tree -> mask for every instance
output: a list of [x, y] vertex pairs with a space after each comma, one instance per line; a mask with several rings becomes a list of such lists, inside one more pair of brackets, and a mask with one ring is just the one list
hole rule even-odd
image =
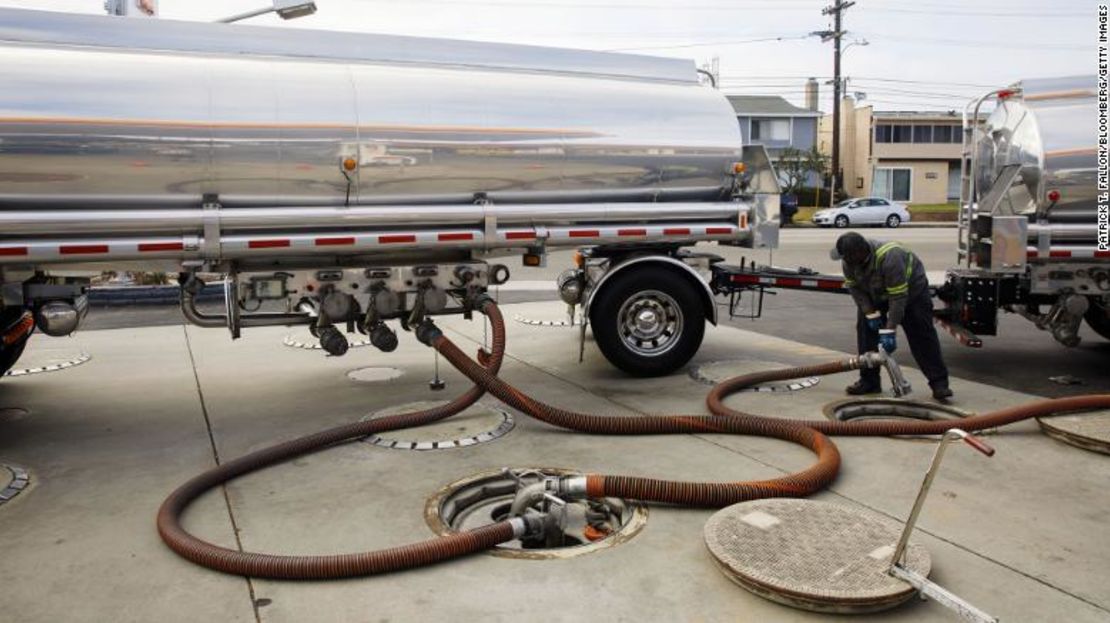
[[808, 186], [807, 182], [812, 174], [816, 174], [820, 179], [828, 169], [828, 158], [819, 152], [816, 147], [805, 151], [790, 147], [784, 149], [778, 158], [777, 167], [781, 188], [784, 194], [797, 194], [799, 190]]

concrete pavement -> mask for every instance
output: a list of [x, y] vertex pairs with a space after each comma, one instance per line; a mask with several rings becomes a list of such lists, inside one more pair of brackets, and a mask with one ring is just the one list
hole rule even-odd
[[[622, 545], [567, 560], [533, 561], [481, 556], [390, 576], [333, 582], [247, 581], [198, 568], [167, 551], [154, 532], [154, 514], [162, 498], [185, 479], [218, 461], [404, 402], [442, 398], [466, 387], [457, 373], [445, 371], [449, 386], [442, 394], [428, 392], [433, 355], [405, 334], [398, 352], [388, 356], [361, 348], [340, 359], [281, 346], [288, 329], [252, 329], [232, 344], [224, 331], [171, 326], [84, 332], [79, 339], [95, 359], [69, 371], [0, 381], [0, 406], [21, 406], [31, 415], [0, 423], [0, 460], [30, 468], [34, 487], [0, 510], [0, 529], [5, 537], [0, 582], [6, 589], [0, 619], [27, 621], [86, 620], [485, 620], [733, 620], [810, 621], [838, 619], [785, 608], [752, 595], [723, 578], [705, 552], [700, 530], [711, 511], [652, 506], [644, 531]], [[465, 449], [411, 453], [351, 443], [242, 478], [200, 500], [185, 519], [190, 529], [217, 543], [257, 551], [309, 554], [354, 551], [412, 542], [432, 535], [422, 516], [425, 501], [442, 486], [470, 474], [506, 466], [541, 466], [680, 479], [728, 480], [766, 478], [810, 464], [809, 452], [776, 440], [715, 435], [603, 438], [557, 431], [517, 413], [517, 427], [502, 440]], [[1033, 423], [1020, 423], [990, 438], [999, 451], [993, 460], [953, 447], [926, 507], [917, 539], [933, 553], [933, 578], [1005, 621], [1105, 621], [1110, 615], [1110, 540], [1104, 538], [1110, 500], [1102, 492], [1110, 474], [1110, 459], [1047, 439]], [[509, 354], [502, 376], [537, 397], [560, 406], [602, 413], [702, 413], [706, 387], [682, 373], [655, 380], [628, 379], [609, 366], [589, 343], [584, 364], [578, 364], [574, 330], [509, 323]], [[879, 438], [840, 438], [845, 467], [832, 488], [816, 497], [900, 519], [906, 515], [934, 446], [923, 442]], [[724, 326], [710, 331], [693, 364], [739, 358], [795, 364], [840, 357], [842, 353]], [[847, 374], [791, 394], [745, 394], [732, 399], [737, 406], [767, 416], [820, 417], [820, 406], [840, 398]], [[1024, 402], [1031, 397], [962, 379], [954, 383], [962, 409], [981, 411]], [[874, 620], [925, 621], [953, 619], [936, 604], [914, 602]], [[397, 366], [405, 375], [384, 384], [353, 383], [345, 373], [360, 366]], [[441, 324], [469, 351], [482, 341], [482, 325], [452, 318]], [[534, 303], [506, 308], [506, 317], [561, 318], [561, 304]], [[920, 374], [910, 372], [916, 387], [925, 387]]]

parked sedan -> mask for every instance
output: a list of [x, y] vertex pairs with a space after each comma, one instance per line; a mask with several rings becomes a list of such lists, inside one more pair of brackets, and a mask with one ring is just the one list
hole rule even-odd
[[826, 227], [831, 226], [839, 228], [845, 228], [854, 225], [884, 225], [888, 227], [895, 228], [912, 219], [905, 205], [877, 197], [846, 199], [832, 208], [817, 211], [813, 216], [812, 221], [815, 225]]

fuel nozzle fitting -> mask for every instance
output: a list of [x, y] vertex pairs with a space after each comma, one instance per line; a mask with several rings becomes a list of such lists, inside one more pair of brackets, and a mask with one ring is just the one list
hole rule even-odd
[[885, 368], [892, 383], [894, 396], [903, 397], [912, 393], [912, 385], [905, 377], [898, 363], [889, 353], [880, 349], [876, 351], [865, 353], [855, 358], [855, 363], [853, 367], [870, 369]]

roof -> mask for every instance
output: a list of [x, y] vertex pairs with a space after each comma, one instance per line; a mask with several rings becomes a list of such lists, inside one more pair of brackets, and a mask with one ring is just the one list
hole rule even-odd
[[759, 115], [778, 116], [820, 117], [822, 113], [793, 105], [780, 96], [744, 95], [732, 95], [726, 96], [738, 115], [761, 116]]
[[0, 44], [75, 46], [225, 55], [256, 55], [354, 63], [389, 63], [424, 66], [444, 66], [609, 76], [644, 80], [698, 83], [694, 61], [629, 54], [622, 54], [533, 46], [429, 38], [213, 23], [188, 22], [163, 19], [136, 21], [132, 18], [11, 9], [0, 9]]

